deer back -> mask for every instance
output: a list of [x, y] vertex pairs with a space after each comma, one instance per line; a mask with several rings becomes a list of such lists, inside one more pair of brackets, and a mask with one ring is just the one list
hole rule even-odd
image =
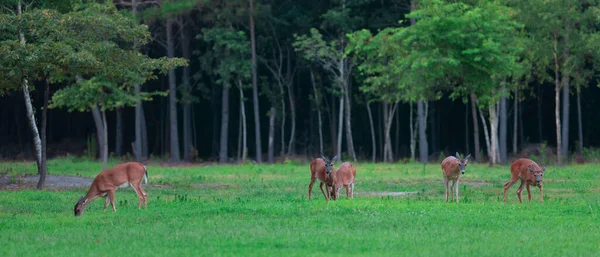
[[354, 182], [356, 175], [356, 169], [352, 164], [348, 162], [343, 162], [338, 168], [336, 172], [336, 185], [349, 185], [349, 184]]
[[317, 178], [325, 183], [326, 179], [326, 172], [325, 161], [321, 158], [317, 158], [311, 162], [310, 166], [311, 174], [311, 178]]
[[442, 162], [441, 165], [444, 175], [449, 176], [456, 176], [460, 175], [459, 165], [458, 164], [459, 160], [456, 157], [452, 156], [448, 156], [450, 157], [446, 157]]
[[535, 176], [530, 172], [529, 171], [529, 167], [530, 167], [536, 170], [541, 170], [540, 166], [535, 162], [529, 159], [525, 158], [520, 158], [512, 163], [511, 166], [511, 176], [514, 177], [518, 177], [525, 180], [529, 183], [531, 183], [535, 181]]

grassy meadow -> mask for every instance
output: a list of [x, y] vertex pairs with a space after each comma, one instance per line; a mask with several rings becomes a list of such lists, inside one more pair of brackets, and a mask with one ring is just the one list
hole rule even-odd
[[[527, 191], [523, 192], [525, 203], [519, 204], [516, 194], [518, 183], [509, 190], [507, 204], [502, 203], [502, 185], [510, 179], [509, 166], [489, 167], [483, 164], [470, 164], [461, 179], [459, 203], [445, 203], [440, 165], [436, 164], [358, 164], [354, 199], [347, 199], [344, 191], [339, 201], [325, 202], [317, 183], [313, 189], [313, 199], [308, 201], [307, 192], [310, 175], [308, 163], [289, 163], [273, 165], [166, 167], [155, 164], [148, 164], [149, 184], [143, 186], [149, 194], [147, 209], [137, 210], [137, 197], [131, 188], [121, 189], [116, 192], [116, 212], [102, 212], [103, 198], [93, 202], [81, 217], [73, 217], [73, 207], [77, 199], [86, 192], [87, 188], [32, 190], [0, 190], [0, 256], [398, 256], [600, 256], [600, 164], [589, 164], [560, 167], [548, 166], [544, 179], [544, 204], [539, 203], [539, 190], [532, 187], [532, 202], [527, 204]], [[73, 175], [93, 178], [100, 170], [102, 164], [73, 158], [49, 160], [49, 172], [53, 175]], [[0, 172], [18, 175], [36, 173], [33, 163], [2, 162]], [[416, 192], [405, 196], [381, 196], [387, 192]]]

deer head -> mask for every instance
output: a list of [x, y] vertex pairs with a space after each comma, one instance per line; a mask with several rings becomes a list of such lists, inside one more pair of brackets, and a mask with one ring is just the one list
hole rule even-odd
[[333, 169], [334, 162], [337, 160], [337, 156], [335, 156], [330, 160], [323, 156], [322, 155], [322, 159], [325, 161], [326, 171], [328, 177]]
[[541, 184], [542, 182], [543, 173], [545, 172], [545, 164], [540, 170], [536, 170], [533, 164], [530, 164], [528, 167], [528, 171], [534, 176], [536, 180], [536, 184]]
[[81, 216], [83, 213], [85, 209], [87, 201], [87, 199], [85, 199], [82, 197], [80, 197], [77, 202], [74, 208], [74, 215], [77, 216]]
[[466, 159], [461, 159], [460, 155], [457, 151], [455, 156], [458, 160], [458, 166], [461, 172], [461, 174], [463, 174], [465, 173], [465, 169], [469, 160], [469, 159], [471, 155], [469, 154], [464, 158]]

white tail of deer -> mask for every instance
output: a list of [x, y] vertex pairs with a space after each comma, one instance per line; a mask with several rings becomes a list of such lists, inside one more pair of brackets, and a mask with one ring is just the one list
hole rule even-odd
[[506, 191], [518, 180], [522, 181], [517, 191], [517, 196], [522, 204], [522, 195], [521, 195], [524, 185], [527, 189], [529, 202], [531, 198], [530, 186], [538, 186], [540, 190], [540, 202], [543, 203], [543, 192], [542, 177], [545, 171], [545, 167], [541, 168], [538, 164], [531, 160], [526, 158], [522, 158], [515, 161], [511, 164], [511, 178], [509, 182], [504, 185], [504, 203], [506, 203]]
[[148, 179], [146, 167], [140, 163], [134, 162], [119, 164], [109, 169], [103, 171], [97, 175], [85, 196], [80, 197], [74, 208], [74, 213], [76, 217], [82, 215], [86, 207], [94, 200], [99, 197], [106, 197], [104, 208], [105, 212], [109, 202], [116, 213], [116, 211], [114, 203], [115, 191], [119, 188], [130, 186], [133, 188], [138, 196], [139, 201], [138, 208], [141, 208], [143, 202], [145, 208], [147, 205], [147, 194], [140, 185], [143, 179], [147, 183]]
[[[338, 158], [335, 156], [330, 160], [329, 160], [323, 156], [322, 158], [318, 158], [312, 161], [310, 166], [311, 176], [311, 180], [308, 189], [308, 197], [310, 201], [312, 188], [317, 178], [320, 180], [320, 188], [326, 200], [329, 201], [331, 194], [330, 188], [332, 188], [335, 183], [336, 176], [332, 174], [333, 171], [335, 175], [335, 170], [333, 167], [334, 161]], [[325, 185], [325, 190], [323, 190], [323, 185]]]
[[[459, 202], [458, 198], [459, 186], [460, 175], [465, 173], [465, 169], [470, 158], [470, 154], [465, 157], [465, 159], [461, 159], [460, 155], [457, 151], [456, 156], [451, 156], [447, 157], [442, 161], [441, 165], [443, 173], [444, 178], [445, 188], [446, 202], [448, 202], [449, 195], [455, 190], [455, 198], [456, 202]], [[453, 181], [449, 191], [449, 180]]]
[[356, 176], [356, 168], [352, 164], [348, 162], [343, 162], [338, 168], [335, 172], [336, 179], [334, 189], [334, 200], [339, 198], [339, 192], [343, 186], [346, 190], [346, 196], [349, 198], [353, 198], [354, 188], [354, 184]]

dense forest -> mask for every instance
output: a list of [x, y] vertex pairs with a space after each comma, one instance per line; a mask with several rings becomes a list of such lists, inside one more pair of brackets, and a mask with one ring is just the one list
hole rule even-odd
[[260, 0], [131, 0], [105, 1], [65, 0], [0, 0], [0, 159], [35, 159], [43, 174], [47, 157], [74, 155], [105, 160], [111, 155], [140, 160], [155, 159], [173, 163], [211, 161], [222, 163], [247, 162], [278, 162], [290, 157], [340, 156], [342, 160], [395, 162], [399, 160], [434, 161], [453, 152], [471, 153], [476, 160], [502, 164], [519, 155], [550, 154], [552, 162], [562, 163], [582, 159], [585, 151], [600, 144], [594, 133], [600, 126], [600, 117], [594, 106], [600, 94], [597, 84], [600, 28], [599, 1], [535, 0], [528, 1], [508, 0], [494, 1], [392, 0], [280, 1]]

